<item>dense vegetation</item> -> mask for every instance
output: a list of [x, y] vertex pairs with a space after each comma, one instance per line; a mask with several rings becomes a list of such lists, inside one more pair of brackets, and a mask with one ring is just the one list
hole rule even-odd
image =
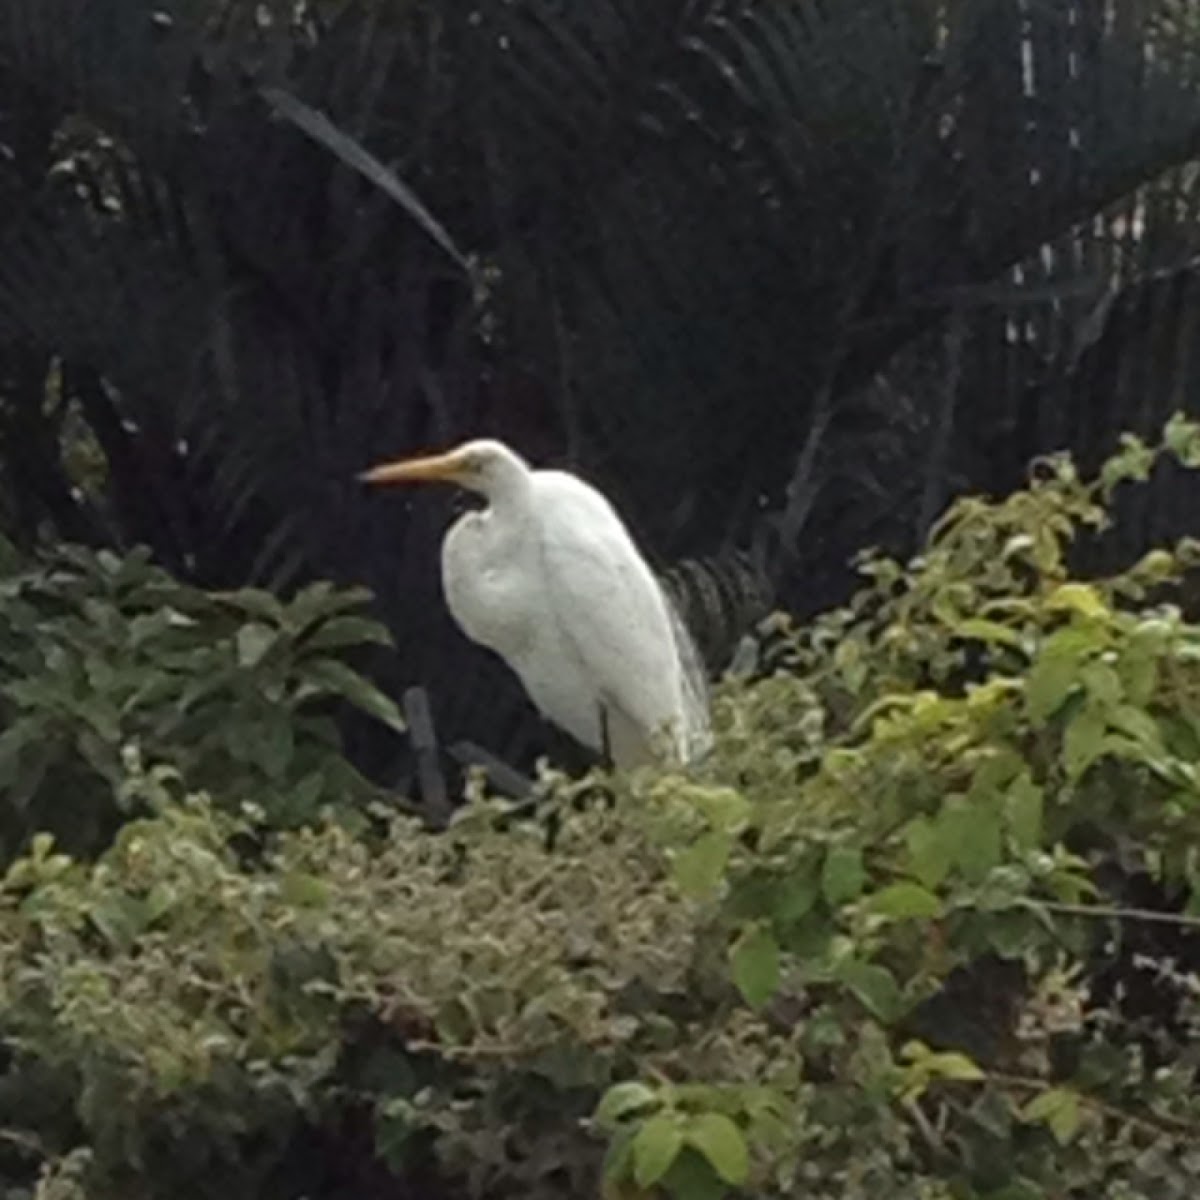
[[[714, 1199], [729, 1192], [797, 1200], [1172, 1200], [1200, 1186], [1199, 6], [1192, 0], [0, 0], [0, 1200], [198, 1196]], [[754, 617], [779, 607], [715, 695], [719, 742], [710, 760], [686, 775], [581, 776], [505, 669], [464, 642], [436, 594], [436, 549], [451, 505], [369, 497], [352, 482], [376, 456], [498, 434], [539, 462], [580, 468], [615, 499], [681, 600], [712, 668], [723, 666]], [[502, 799], [483, 779], [445, 833], [432, 832], [418, 780], [459, 783], [453, 751], [470, 739], [529, 773], [550, 746], [533, 791]], [[421, 685], [434, 710], [422, 745], [391, 697]]]
[[340, 740], [331, 700], [346, 700], [395, 728], [403, 727], [397, 707], [343, 661], [346, 652], [388, 640], [383, 627], [359, 614], [367, 595], [315, 583], [286, 604], [261, 591], [205, 593], [178, 583], [139, 552], [124, 557], [66, 546], [24, 565], [12, 550], [0, 598], [0, 779], [6, 791], [0, 822], [0, 854], [10, 858], [34, 832], [50, 832], [68, 848], [89, 853], [106, 842], [121, 818], [126, 747], [133, 746], [157, 765], [175, 767], [194, 785], [222, 794], [233, 784], [278, 828], [309, 822], [326, 805], [347, 813], [378, 792], [337, 751]]
[[[1147, 477], [1160, 457], [1200, 466], [1200, 427], [1173, 420], [1158, 449], [1131, 438], [1091, 484], [1062, 456], [1038, 464], [1028, 488], [1000, 501], [959, 501], [909, 567], [868, 555], [854, 602], [805, 626], [778, 630], [754, 679], [728, 680], [717, 699], [718, 747], [694, 773], [571, 781], [548, 773], [533, 807], [478, 795], [442, 835], [364, 796], [359, 823], [334, 808], [295, 831], [260, 804], [265, 765], [144, 715], [106, 734], [123, 767], [119, 781], [94, 768], [83, 796], [107, 783], [128, 820], [97, 858], [67, 854], [41, 833], [7, 869], [0, 908], [0, 1022], [9, 1052], [0, 1105], [7, 1197], [420, 1195], [716, 1197], [734, 1190], [761, 1196], [994, 1200], [1192, 1196], [1200, 1179], [1200, 775], [1200, 631], [1170, 598], [1200, 554], [1194, 542], [1154, 549], [1123, 574], [1084, 582], [1068, 570], [1071, 542], [1101, 525], [1112, 492]], [[138, 662], [136, 693], [176, 711], [180, 693], [169, 658]], [[104, 603], [115, 577], [145, 575], [145, 564], [106, 562], [77, 576]], [[124, 704], [129, 682], [95, 670], [84, 690], [95, 705]], [[61, 654], [63, 622], [30, 632], [31, 651]], [[219, 601], [194, 601], [195, 619], [228, 636]], [[248, 709], [244, 734], [272, 736], [269, 713]], [[23, 789], [51, 814], [61, 802], [39, 779]], [[144, 630], [147, 619], [128, 608], [109, 625]]]

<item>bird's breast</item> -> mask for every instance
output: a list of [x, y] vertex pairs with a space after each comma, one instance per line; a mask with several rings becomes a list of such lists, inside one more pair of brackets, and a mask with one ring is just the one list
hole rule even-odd
[[535, 577], [524, 565], [525, 556], [519, 546], [500, 547], [490, 543], [486, 528], [479, 528], [469, 516], [453, 528], [445, 541], [443, 549], [443, 582], [448, 607], [455, 620], [470, 638], [507, 658], [521, 655], [532, 642], [539, 624], [539, 605], [544, 606], [546, 597], [536, 587]]

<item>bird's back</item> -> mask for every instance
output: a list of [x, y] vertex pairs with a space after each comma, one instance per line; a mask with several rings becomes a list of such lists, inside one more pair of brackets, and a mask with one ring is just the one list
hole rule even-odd
[[626, 528], [608, 501], [588, 484], [565, 472], [539, 471], [533, 474], [534, 501], [547, 599], [543, 614], [554, 623], [541, 640], [547, 651], [572, 659], [577, 677], [589, 681], [594, 694], [593, 736], [579, 739], [598, 747], [600, 707], [607, 712], [610, 747], [618, 766], [652, 758], [651, 734], [670, 728], [671, 748], [679, 758], [688, 758], [689, 743], [706, 722], [687, 686], [689, 665], [677, 642], [683, 631], [674, 628], [669, 603], [651, 569], [638, 552]]

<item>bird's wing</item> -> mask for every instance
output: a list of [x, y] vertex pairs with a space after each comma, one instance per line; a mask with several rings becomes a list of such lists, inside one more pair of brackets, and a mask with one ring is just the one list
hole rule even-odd
[[684, 621], [678, 608], [664, 588], [660, 586], [670, 618], [678, 659], [680, 663], [685, 717], [684, 733], [688, 760], [697, 759], [707, 754], [713, 743], [709, 717], [710, 697], [707, 676], [694, 640]]
[[550, 609], [563, 636], [592, 680], [604, 705], [617, 710], [642, 731], [653, 730], [678, 717], [687, 700], [684, 667], [665, 594], [612, 507], [597, 491], [567, 473], [547, 471], [537, 473], [535, 502], [538, 513], [545, 586]]

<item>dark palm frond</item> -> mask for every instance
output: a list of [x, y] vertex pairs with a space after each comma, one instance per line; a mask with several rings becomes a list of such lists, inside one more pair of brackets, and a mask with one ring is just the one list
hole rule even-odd
[[444, 228], [410, 187], [385, 168], [356, 141], [342, 133], [325, 115], [300, 102], [297, 98], [278, 88], [265, 88], [262, 94], [274, 110], [331, 151], [397, 202], [448, 256], [470, 276], [471, 269], [462, 253]]
[[187, 91], [179, 86], [191, 69], [204, 34], [202, 6], [180, 3], [157, 6], [124, 3], [118, 0], [52, 0], [6, 0], [0, 8], [0, 63], [37, 93], [39, 100], [57, 112], [85, 114], [138, 152], [159, 159], [178, 153], [194, 118]]
[[770, 583], [748, 551], [726, 550], [708, 558], [681, 560], [663, 574], [663, 583], [693, 638], [705, 666], [712, 675], [717, 676], [728, 667], [743, 637], [770, 613], [775, 602]]
[[[571, 329], [572, 392], [599, 467], [620, 490], [630, 480], [689, 480], [691, 529], [744, 528], [762, 494], [780, 501], [797, 439], [810, 425], [813, 401], [832, 373], [837, 396], [853, 395], [899, 348], [1007, 265], [1034, 254], [1045, 236], [1189, 154], [1197, 131], [1194, 95], [1181, 55], [1141, 79], [1142, 27], [1127, 27], [1124, 42], [1076, 17], [1073, 4], [1042, 4], [1023, 22], [1010, 5], [960, 5], [939, 28], [925, 5], [690, 5], [674, 9], [650, 31], [658, 80], [650, 85], [610, 66], [648, 58], [594, 52], [580, 112], [603, 79], [620, 98], [599, 123], [562, 104], [537, 128], [567, 127], [558, 156], [539, 146], [540, 178], [553, 173], [564, 199], [589, 204], [597, 223], [545, 218], [541, 226], [574, 266], [552, 271]], [[540, 93], [529, 78], [546, 57], [538, 5], [505, 7], [508, 40], [493, 70], [522, 75], [512, 90], [526, 110], [536, 110]], [[620, 10], [570, 15], [575, 57], [605, 36], [624, 46]], [[630, 168], [605, 173], [585, 197], [571, 186], [584, 163], [607, 164], [614, 145]], [[741, 461], [744, 503], [716, 485], [730, 461]], [[657, 525], [651, 533], [679, 550], [695, 550], [678, 526]], [[627, 498], [637, 511], [655, 511], [645, 494]], [[1129, 106], [1130, 88], [1146, 88], [1143, 104]], [[1067, 85], [1055, 88], [1055, 72], [1075, 71]], [[620, 431], [637, 426], [646, 439], [622, 439]], [[839, 400], [837, 426], [854, 418]], [[595, 149], [580, 139], [603, 128]]]
[[[1176, 266], [1140, 276], [1108, 296], [1087, 342], [1053, 379], [1051, 395], [1071, 426], [1078, 457], [1085, 467], [1093, 470], [1112, 448], [1111, 430], [1119, 427], [1155, 440], [1173, 411], [1200, 413], [1200, 359], [1196, 347], [1200, 329], [1200, 258], [1193, 258]], [[1086, 562], [1091, 568], [1111, 568], [1129, 563], [1148, 547], [1193, 535], [1200, 491], [1192, 474], [1164, 464], [1148, 486], [1119, 495], [1115, 507], [1115, 530], [1088, 551]]]

